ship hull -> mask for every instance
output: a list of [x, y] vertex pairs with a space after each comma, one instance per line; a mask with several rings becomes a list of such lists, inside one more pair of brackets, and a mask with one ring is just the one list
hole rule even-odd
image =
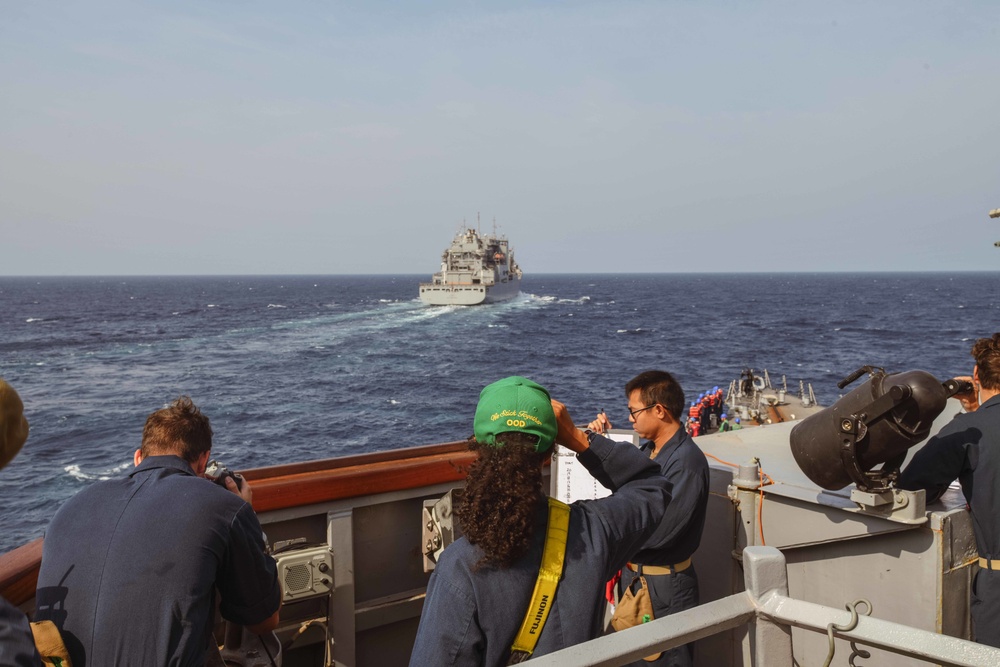
[[504, 283], [498, 283], [493, 285], [455, 284], [450, 285], [426, 284], [421, 284], [419, 294], [422, 302], [428, 305], [478, 305], [502, 302], [512, 299], [520, 293], [520, 279], [513, 278]]

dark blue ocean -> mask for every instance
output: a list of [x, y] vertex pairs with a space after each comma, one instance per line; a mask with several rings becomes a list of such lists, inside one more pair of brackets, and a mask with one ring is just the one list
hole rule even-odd
[[32, 431], [23, 452], [0, 475], [0, 553], [41, 535], [52, 513], [68, 497], [96, 480], [127, 472], [147, 414], [185, 393], [210, 416], [215, 433], [213, 455], [236, 469], [464, 439], [470, 435], [478, 391], [487, 383], [510, 374], [524, 374], [546, 385], [584, 423], [602, 406], [616, 425], [627, 426], [622, 387], [636, 372], [655, 367], [673, 371], [689, 395], [729, 382], [744, 367], [768, 370], [776, 383], [785, 374], [790, 385], [810, 381], [821, 404], [837, 399], [836, 382], [865, 363], [893, 370], [924, 369], [942, 379], [971, 372], [970, 341], [1000, 329], [1000, 273], [932, 274], [532, 275], [523, 279], [521, 296], [508, 303], [476, 307], [424, 307], [416, 298], [419, 276], [0, 278], [0, 372], [23, 397]]

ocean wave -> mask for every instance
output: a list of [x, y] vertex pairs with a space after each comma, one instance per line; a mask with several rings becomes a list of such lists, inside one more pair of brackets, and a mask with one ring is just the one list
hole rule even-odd
[[[465, 307], [459, 306], [426, 307], [418, 300], [414, 302], [392, 301], [354, 311], [322, 314], [313, 317], [271, 324], [269, 331], [286, 339], [290, 346], [279, 345], [278, 349], [300, 349], [303, 344], [312, 349], [321, 349], [349, 341], [370, 339], [375, 332], [379, 334], [398, 329], [406, 329], [414, 325], [451, 316]], [[267, 345], [272, 347], [276, 341], [272, 340]]]
[[287, 306], [279, 304], [273, 304], [269, 303], [267, 306], [268, 309], [274, 308], [279, 309], [283, 309], [287, 308]]
[[576, 298], [566, 297], [559, 297], [548, 295], [539, 295], [528, 293], [521, 293], [518, 298], [511, 302], [529, 306], [533, 305], [536, 306], [558, 304], [589, 304], [594, 299], [589, 295], [584, 295]]
[[412, 322], [417, 322], [425, 320], [431, 320], [447, 316], [459, 312], [468, 307], [464, 306], [445, 306], [425, 307], [421, 305], [417, 309], [394, 313], [391, 317], [382, 323], [373, 322], [373, 328], [380, 328], [383, 326], [398, 326], [405, 325]]
[[45, 321], [44, 318], [28, 318], [24, 321], [27, 323], [40, 322]]
[[515, 301], [520, 302], [527, 305], [548, 304], [556, 303], [559, 300], [554, 296], [538, 295], [522, 292]]
[[127, 462], [116, 466], [107, 471], [87, 472], [83, 471], [78, 464], [71, 464], [64, 467], [63, 469], [69, 476], [81, 481], [105, 481], [130, 468], [132, 464]]

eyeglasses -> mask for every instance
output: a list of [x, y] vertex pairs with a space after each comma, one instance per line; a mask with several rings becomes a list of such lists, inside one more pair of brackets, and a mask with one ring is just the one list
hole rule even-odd
[[633, 419], [635, 419], [636, 415], [644, 411], [653, 408], [658, 404], [654, 403], [654, 404], [649, 405], [639, 409], [634, 410], [628, 407], [628, 412]]

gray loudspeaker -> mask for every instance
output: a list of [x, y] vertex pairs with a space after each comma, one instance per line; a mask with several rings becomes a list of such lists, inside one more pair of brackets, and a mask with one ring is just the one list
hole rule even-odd
[[333, 563], [332, 554], [327, 546], [312, 548], [282, 553], [275, 557], [278, 568], [278, 576], [282, 586], [284, 603], [328, 594], [332, 591], [334, 585], [333, 576]]

